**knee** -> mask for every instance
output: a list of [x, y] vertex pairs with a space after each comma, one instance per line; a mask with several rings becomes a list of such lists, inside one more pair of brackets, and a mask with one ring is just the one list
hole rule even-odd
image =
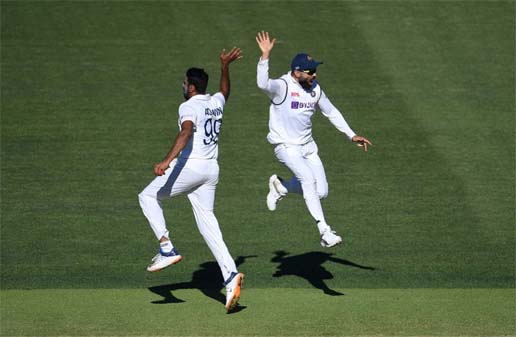
[[157, 197], [155, 196], [150, 195], [146, 193], [144, 192], [146, 191], [142, 191], [142, 192], [138, 194], [138, 199], [141, 206], [142, 206], [147, 202], [153, 199], [157, 199]]
[[326, 191], [318, 191], [319, 200], [320, 199], [322, 199], [327, 198], [328, 194], [328, 193], [327, 189]]
[[143, 207], [145, 203], [146, 195], [142, 192], [138, 194], [138, 200], [141, 207]]
[[303, 180], [305, 181], [301, 181], [302, 191], [303, 189], [303, 195], [305, 198], [306, 199], [307, 197], [316, 196], [319, 194], [317, 189], [316, 182], [315, 180]]
[[317, 192], [320, 199], [323, 199], [327, 197], [328, 195], [328, 185], [327, 183], [325, 184], [318, 184], [317, 187]]

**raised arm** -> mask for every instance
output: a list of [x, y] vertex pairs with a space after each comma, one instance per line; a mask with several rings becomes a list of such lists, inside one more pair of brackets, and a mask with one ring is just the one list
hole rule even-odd
[[266, 93], [270, 100], [277, 103], [282, 101], [286, 94], [287, 87], [285, 81], [277, 79], [273, 80], [269, 78], [269, 59], [270, 53], [274, 46], [276, 39], [270, 40], [269, 33], [263, 31], [257, 33], [256, 40], [258, 45], [262, 53], [261, 57], [258, 63], [257, 70], [257, 86]]
[[223, 49], [220, 56], [221, 64], [221, 71], [220, 86], [219, 90], [224, 96], [226, 101], [228, 100], [230, 93], [230, 84], [229, 65], [230, 63], [243, 57], [239, 48], [233, 47], [231, 51], [227, 53], [225, 49]]

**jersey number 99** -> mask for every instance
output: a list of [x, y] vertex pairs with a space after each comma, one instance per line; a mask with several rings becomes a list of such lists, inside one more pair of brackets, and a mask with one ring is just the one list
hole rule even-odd
[[221, 119], [207, 119], [204, 125], [204, 129], [206, 138], [204, 140], [204, 144], [207, 145], [213, 144], [217, 144], [218, 140], [218, 136], [219, 134], [222, 121]]

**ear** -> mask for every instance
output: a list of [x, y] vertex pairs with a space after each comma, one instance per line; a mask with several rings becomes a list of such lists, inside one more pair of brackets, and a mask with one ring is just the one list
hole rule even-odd
[[301, 76], [300, 77], [300, 72], [297, 70], [293, 70], [292, 73], [295, 79], [298, 80]]
[[194, 85], [192, 84], [188, 84], [187, 91], [190, 93], [192, 93], [196, 91], [196, 89]]

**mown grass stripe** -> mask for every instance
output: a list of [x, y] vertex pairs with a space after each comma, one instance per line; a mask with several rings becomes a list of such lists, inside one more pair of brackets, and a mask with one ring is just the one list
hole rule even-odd
[[251, 289], [243, 289], [241, 304], [244, 309], [228, 316], [217, 297], [211, 297], [194, 288], [174, 292], [167, 303], [164, 298], [146, 289], [105, 289], [9, 290], [0, 292], [2, 324], [1, 334], [22, 336], [96, 335], [100, 336], [121, 335], [212, 336], [360, 336], [364, 335], [403, 336], [427, 335], [450, 336], [487, 336], [516, 334], [514, 323], [515, 293], [512, 289], [335, 289], [344, 295], [330, 296], [313, 289]]

